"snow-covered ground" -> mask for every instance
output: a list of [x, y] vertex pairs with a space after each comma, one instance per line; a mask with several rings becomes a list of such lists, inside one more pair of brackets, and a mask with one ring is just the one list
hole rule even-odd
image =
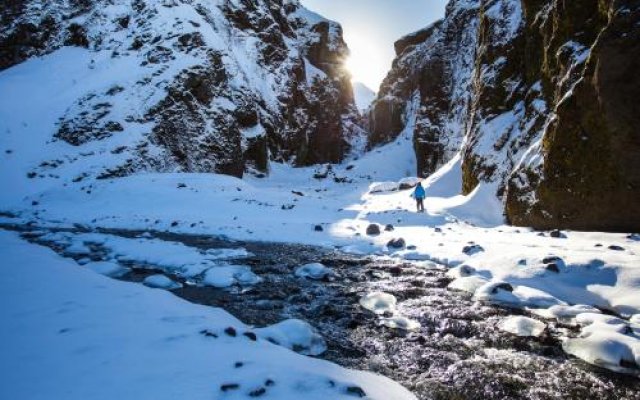
[[[427, 190], [426, 213], [416, 213], [410, 189], [396, 190], [399, 181], [412, 175], [415, 170], [410, 123], [407, 130], [394, 142], [331, 169], [326, 179], [313, 178], [320, 168], [294, 169], [286, 165], [272, 164], [270, 176], [262, 179], [252, 177], [242, 180], [226, 176], [202, 174], [141, 174], [124, 178], [63, 185], [46, 184], [38, 188], [38, 180], [26, 181], [15, 187], [31, 186], [21, 195], [2, 196], [1, 210], [15, 214], [16, 218], [3, 218], [4, 222], [31, 222], [44, 226], [72, 226], [77, 223], [87, 228], [119, 228], [217, 235], [244, 240], [290, 242], [339, 247], [345, 251], [394, 257], [409, 260], [432, 260], [453, 267], [466, 266], [454, 278], [450, 288], [470, 292], [480, 301], [511, 307], [532, 309], [543, 318], [557, 317], [546, 310], [555, 306], [592, 306], [613, 311], [626, 319], [640, 312], [640, 236], [593, 232], [541, 232], [504, 225], [494, 187], [481, 185], [468, 196], [459, 195], [461, 184], [460, 158], [456, 157], [423, 183]], [[152, 239], [139, 238], [130, 243], [122, 243], [123, 239], [107, 241], [116, 259], [129, 256], [141, 262], [149, 259], [172, 270], [179, 269], [184, 276], [193, 276], [206, 270], [214, 272], [215, 257], [181, 248], [154, 250]], [[636, 335], [623, 339], [607, 332], [567, 347], [571, 353], [594, 363], [598, 352], [610, 353], [600, 344], [613, 341], [618, 360], [633, 356], [640, 365], [640, 340]], [[207, 280], [214, 286], [256, 280], [249, 268], [219, 271]], [[366, 235], [369, 224], [379, 224], [380, 234]], [[2, 169], [2, 180], [16, 179], [16, 174]], [[390, 241], [399, 237], [405, 241], [398, 247], [386, 246]], [[130, 249], [125, 255], [118, 255], [119, 248]], [[582, 346], [590, 350], [575, 350], [575, 346]], [[374, 182], [394, 182], [382, 186]]]
[[[0, 275], [3, 286], [0, 297], [3, 306], [0, 310], [2, 354], [0, 358], [0, 399], [125, 399], [142, 398], [165, 399], [237, 399], [262, 393], [276, 399], [328, 399], [351, 398], [362, 390], [371, 399], [414, 399], [412, 395], [398, 384], [377, 375], [344, 369], [331, 363], [297, 354], [285, 347], [308, 347], [312, 354], [323, 347], [322, 339], [304, 321], [290, 320], [267, 328], [255, 329], [242, 323], [221, 309], [190, 304], [163, 290], [112, 280], [59, 256], [48, 249], [23, 242], [15, 233], [0, 232], [0, 253], [3, 259]], [[270, 342], [279, 341], [281, 347]]]

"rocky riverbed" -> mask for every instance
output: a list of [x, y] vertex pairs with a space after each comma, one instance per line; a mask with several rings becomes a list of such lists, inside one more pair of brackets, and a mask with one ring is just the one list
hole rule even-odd
[[[221, 289], [201, 285], [194, 281], [167, 274], [184, 285], [172, 293], [194, 303], [223, 308], [248, 324], [263, 326], [291, 318], [303, 319], [314, 326], [327, 342], [328, 349], [321, 357], [351, 368], [372, 371], [389, 377], [401, 383], [423, 399], [640, 399], [640, 381], [635, 377], [617, 374], [591, 366], [565, 354], [560, 346], [559, 335], [573, 332], [572, 328], [553, 321], [547, 321], [547, 330], [538, 338], [520, 337], [501, 331], [497, 326], [511, 315], [521, 315], [522, 311], [500, 308], [475, 302], [468, 295], [447, 289], [446, 267], [430, 262], [404, 262], [387, 258], [355, 256], [329, 249], [298, 245], [252, 242], [238, 242], [216, 237], [172, 234], [164, 232], [110, 231], [98, 232], [126, 238], [147, 237], [188, 246], [202, 250], [240, 248], [248, 250], [252, 256], [241, 260], [261, 279], [256, 285]], [[382, 323], [385, 318], [362, 307], [359, 300], [373, 292], [389, 293], [397, 299], [396, 313], [420, 324], [410, 331], [389, 328]], [[6, 225], [2, 228], [21, 231], [24, 239], [49, 247], [63, 255], [78, 260], [102, 261], [106, 254], [98, 247], [92, 247], [91, 254], [68, 253], [59, 243], [45, 239], [52, 230], [34, 227]], [[131, 271], [119, 279], [141, 282], [150, 275], [168, 272], [152, 265], [124, 262]], [[320, 262], [333, 272], [318, 280], [296, 276], [295, 271], [301, 265]], [[61, 231], [70, 235], [88, 233], [81, 227]]]

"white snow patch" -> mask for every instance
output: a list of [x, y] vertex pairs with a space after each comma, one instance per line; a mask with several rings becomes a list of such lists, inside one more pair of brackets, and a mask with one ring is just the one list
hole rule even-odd
[[171, 290], [177, 289], [182, 287], [182, 284], [174, 281], [164, 275], [159, 274], [155, 274], [147, 277], [143, 280], [143, 284], [149, 287], [154, 288], [158, 288], [162, 289]]
[[543, 333], [546, 327], [546, 324], [540, 321], [531, 318], [520, 316], [512, 316], [507, 318], [499, 324], [499, 328], [503, 331], [511, 333], [518, 336], [529, 337], [538, 337]]
[[368, 294], [361, 298], [359, 302], [362, 307], [373, 312], [377, 314], [383, 314], [387, 312], [395, 312], [397, 300], [393, 295], [387, 293], [381, 292], [374, 292]]

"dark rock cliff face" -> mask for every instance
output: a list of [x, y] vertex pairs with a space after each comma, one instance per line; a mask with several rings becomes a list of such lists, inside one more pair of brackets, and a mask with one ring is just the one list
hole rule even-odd
[[73, 0], [65, 2], [44, 2], [37, 0], [9, 0], [0, 13], [0, 70], [12, 67], [36, 56], [52, 56], [68, 47], [86, 49], [91, 60], [87, 67], [91, 70], [114, 70], [99, 77], [110, 85], [99, 89], [91, 82], [78, 82], [86, 90], [62, 115], [54, 138], [82, 148], [100, 142], [125, 161], [96, 173], [101, 178], [122, 176], [141, 170], [199, 172], [216, 172], [240, 176], [246, 171], [267, 172], [269, 160], [289, 162], [299, 166], [341, 161], [349, 150], [351, 136], [360, 134], [350, 79], [342, 64], [348, 53], [340, 26], [306, 10], [297, 1], [229, 0], [208, 1], [154, 0]]
[[391, 140], [405, 127], [413, 128], [419, 175], [429, 175], [458, 152], [462, 154], [463, 193], [469, 193], [479, 184], [492, 185], [505, 205], [505, 216], [510, 223], [543, 228], [559, 227], [587, 230], [633, 231], [640, 229], [640, 123], [637, 99], [640, 95], [640, 78], [637, 73], [640, 56], [640, 0], [588, 0], [577, 2], [554, 0], [452, 0], [448, 6], [445, 19], [429, 28], [396, 42], [398, 57], [383, 84], [370, 116], [371, 141], [373, 145]]

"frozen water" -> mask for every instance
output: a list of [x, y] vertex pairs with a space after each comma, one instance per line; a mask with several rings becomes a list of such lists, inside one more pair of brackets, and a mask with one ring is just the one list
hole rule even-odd
[[395, 329], [399, 329], [409, 331], [419, 330], [421, 326], [420, 323], [404, 316], [399, 315], [388, 318], [383, 318], [381, 321], [382, 324], [390, 328]]

